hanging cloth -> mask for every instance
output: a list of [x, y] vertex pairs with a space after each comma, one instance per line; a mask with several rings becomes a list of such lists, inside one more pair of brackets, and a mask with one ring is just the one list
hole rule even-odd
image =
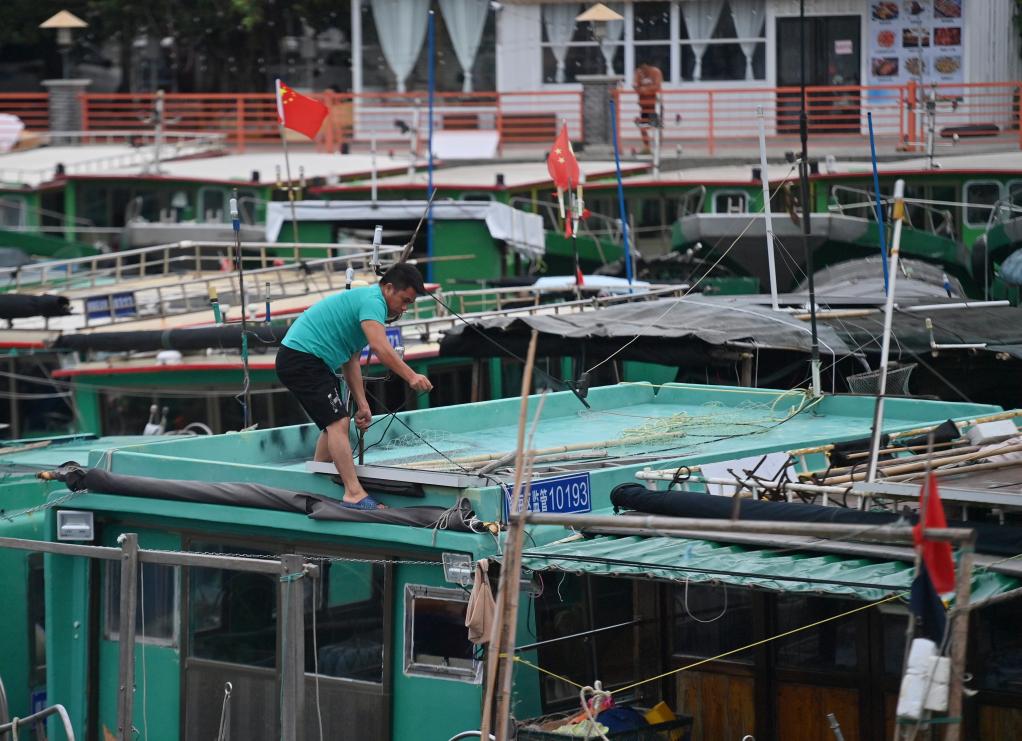
[[371, 8], [381, 49], [389, 67], [396, 77], [397, 91], [402, 93], [406, 91], [405, 81], [418, 59], [425, 37], [428, 21], [429, 0], [371, 0]]
[[474, 574], [474, 581], [466, 612], [465, 624], [468, 629], [469, 640], [476, 645], [482, 645], [489, 642], [496, 606], [487, 574], [489, 565], [488, 559], [482, 559], [476, 562]]
[[473, 91], [472, 71], [481, 40], [489, 9], [489, 3], [478, 0], [439, 0], [441, 10], [455, 53], [463, 72], [463, 92], [469, 93]]
[[[760, 36], [760, 32], [764, 25], [765, 11], [763, 0], [730, 0], [730, 10], [738, 38], [743, 39], [749, 39]], [[753, 80], [753, 58], [758, 42], [750, 40], [739, 42], [746, 61], [746, 80]]]
[[693, 76], [693, 81], [700, 81], [702, 77], [702, 59], [709, 45], [705, 41], [710, 39], [721, 13], [723, 5], [723, 0], [689, 0], [678, 4], [688, 31], [688, 35], [695, 58], [695, 66]]
[[[606, 35], [600, 46], [601, 53], [604, 58], [607, 76], [615, 74], [613, 66], [613, 62], [616, 51], [619, 47], [616, 42], [620, 41], [622, 37], [624, 29], [624, 20], [618, 21], [609, 21], [605, 23], [606, 27]], [[619, 4], [614, 3], [607, 6], [620, 14], [623, 14], [623, 7]]]
[[562, 84], [565, 80], [565, 65], [569, 44], [575, 31], [575, 18], [580, 13], [578, 4], [574, 3], [543, 5], [542, 10], [543, 22], [547, 38], [556, 62], [555, 82]]

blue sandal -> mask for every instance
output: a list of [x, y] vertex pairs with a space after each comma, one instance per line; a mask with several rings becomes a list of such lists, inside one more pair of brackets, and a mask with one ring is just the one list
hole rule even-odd
[[372, 496], [368, 495], [354, 504], [341, 500], [341, 506], [349, 509], [370, 511], [384, 508]]

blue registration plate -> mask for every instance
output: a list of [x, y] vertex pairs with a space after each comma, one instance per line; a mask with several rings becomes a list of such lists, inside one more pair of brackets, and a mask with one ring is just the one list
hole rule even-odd
[[[572, 474], [532, 481], [527, 494], [527, 511], [566, 514], [592, 512], [592, 504], [590, 474], [586, 473]], [[503, 484], [505, 519], [510, 511], [511, 499], [511, 486]]]

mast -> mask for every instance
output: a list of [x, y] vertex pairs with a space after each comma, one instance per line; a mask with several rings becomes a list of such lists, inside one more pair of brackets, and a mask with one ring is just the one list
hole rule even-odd
[[811, 359], [812, 395], [817, 398], [821, 395], [820, 372], [820, 359], [817, 327], [813, 256], [810, 244], [811, 224], [810, 218], [808, 148], [808, 124], [806, 106], [805, 78], [806, 74], [805, 0], [800, 0], [800, 32], [801, 54], [800, 103], [800, 130], [801, 146], [800, 173], [803, 244], [808, 282], [811, 330]]

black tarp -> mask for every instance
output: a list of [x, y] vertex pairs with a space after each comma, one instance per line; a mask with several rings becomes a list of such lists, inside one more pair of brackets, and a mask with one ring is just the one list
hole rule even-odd
[[[611, 494], [611, 502], [618, 508], [648, 514], [690, 518], [731, 519], [734, 511], [734, 498], [701, 493], [651, 490], [638, 483], [626, 483], [615, 487]], [[868, 512], [841, 507], [796, 503], [772, 502], [740, 499], [738, 519], [748, 521], [802, 522], [810, 523], [880, 525], [890, 524], [900, 519], [896, 513]], [[947, 526], [973, 528], [977, 534], [976, 552], [993, 555], [1012, 556], [1022, 553], [1022, 527], [996, 525], [982, 522], [949, 520]], [[712, 540], [712, 533], [707, 533], [707, 538]]]
[[[56, 349], [80, 351], [131, 352], [153, 351], [172, 349], [182, 351], [193, 350], [241, 348], [241, 324], [230, 324], [217, 327], [144, 331], [122, 331], [68, 334], [58, 337], [52, 345]], [[260, 345], [278, 347], [288, 327], [249, 324], [249, 348], [256, 350]]]
[[63, 296], [56, 295], [0, 294], [0, 319], [12, 320], [16, 318], [39, 317], [54, 317], [72, 314], [69, 299]]
[[344, 507], [336, 500], [312, 493], [288, 490], [249, 483], [233, 482], [209, 482], [189, 480], [175, 480], [117, 474], [95, 468], [85, 468], [69, 462], [48, 476], [66, 483], [70, 490], [204, 504], [213, 504], [267, 509], [304, 514], [313, 520], [380, 523], [432, 528], [445, 518], [444, 529], [466, 532], [470, 530], [466, 523], [471, 514], [466, 501], [462, 501], [452, 510], [431, 506], [396, 507], [378, 510], [357, 510]]
[[[809, 322], [770, 309], [768, 296], [692, 296], [682, 299], [669, 298], [624, 304], [580, 313], [485, 318], [473, 322], [470, 328], [461, 323], [446, 332], [440, 344], [441, 355], [487, 357], [502, 354], [498, 346], [478, 340], [480, 333], [516, 351], [526, 347], [533, 328], [539, 332], [539, 354], [556, 351], [558, 355], [587, 353], [593, 359], [618, 351], [620, 359], [652, 361], [667, 365], [691, 364], [696, 346], [726, 346], [730, 343], [753, 343], [762, 350], [780, 350], [809, 355], [811, 340]], [[962, 310], [906, 311], [913, 302], [902, 302], [893, 318], [892, 358], [910, 360], [915, 355], [931, 355], [930, 336], [925, 320], [931, 318], [936, 343], [988, 343], [987, 351], [1022, 358], [1022, 308], [981, 306]], [[832, 308], [850, 305], [875, 311], [868, 315], [819, 322], [820, 354], [846, 356], [854, 348], [866, 353], [879, 352], [884, 321], [882, 306], [858, 296], [849, 300], [829, 299]], [[934, 304], [950, 301], [926, 300]]]

